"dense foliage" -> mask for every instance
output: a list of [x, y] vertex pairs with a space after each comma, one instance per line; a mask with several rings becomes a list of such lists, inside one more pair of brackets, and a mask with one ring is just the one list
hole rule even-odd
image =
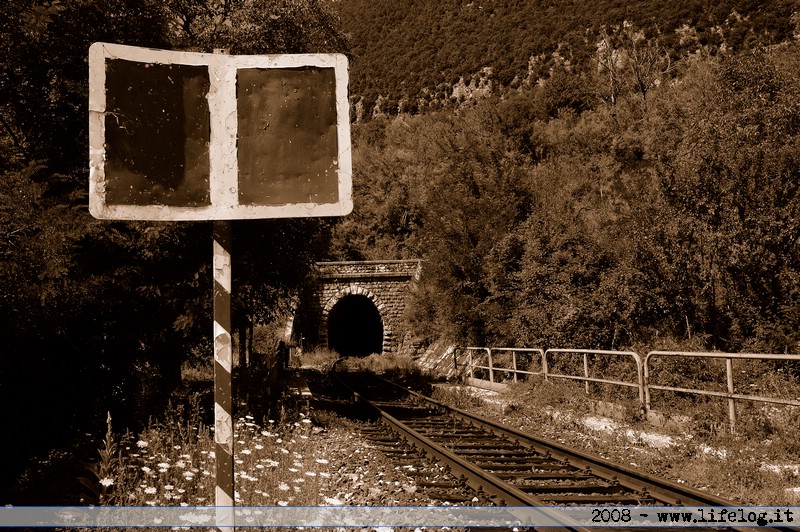
[[[530, 347], [617, 348], [638, 345], [657, 347], [681, 345], [704, 349], [798, 352], [800, 338], [799, 245], [800, 173], [800, 83], [797, 42], [737, 53], [687, 56], [679, 61], [661, 61], [656, 82], [643, 92], [630, 46], [647, 44], [643, 38], [616, 45], [627, 61], [618, 61], [613, 81], [597, 56], [594, 70], [562, 71], [535, 87], [521, 89], [453, 111], [375, 120], [354, 127], [356, 211], [336, 228], [335, 248], [341, 258], [421, 257], [426, 263], [412, 318], [416, 333], [433, 339], [444, 333], [459, 342]], [[616, 97], [607, 98], [613, 82]]]
[[656, 0], [575, 2], [571, 0], [442, 0], [434, 2], [415, 0], [338, 0], [330, 3], [341, 16], [344, 31], [351, 35], [354, 58], [352, 65], [352, 95], [363, 104], [363, 116], [369, 117], [378, 103], [378, 111], [393, 115], [401, 108], [408, 110], [428, 110], [448, 105], [458, 97], [453, 87], [461, 82], [467, 85], [479, 83], [483, 69], [490, 69], [488, 80], [496, 87], [513, 87], [535, 82], [564, 60], [580, 69], [590, 63], [602, 38], [602, 28], [622, 25], [625, 20], [646, 29], [649, 37], [657, 36], [675, 58], [697, 50], [718, 51], [721, 47], [736, 51], [762, 44], [771, 44], [791, 38], [792, 26], [790, 20], [797, 3], [790, 0], [771, 0], [767, 3], [744, 0], [661, 2]]
[[[10, 481], [28, 453], [42, 451], [102, 426], [108, 410], [113, 412], [116, 429], [137, 428], [162, 408], [163, 402], [180, 378], [180, 361], [193, 353], [207, 360], [211, 358], [211, 223], [157, 223], [98, 221], [88, 213], [88, 47], [97, 41], [163, 48], [177, 48], [206, 51], [222, 48], [235, 53], [346, 52], [346, 40], [335, 26], [335, 17], [314, 0], [189, 1], [185, 0], [14, 0], [0, 5], [0, 16], [7, 22], [0, 30], [0, 256], [0, 315], [4, 346], [0, 353], [0, 400], [6, 407], [6, 422], [17, 436], [3, 438], [0, 478]], [[234, 224], [235, 319], [237, 327], [275, 318], [311, 263], [323, 253], [330, 225], [327, 220], [283, 220]]]

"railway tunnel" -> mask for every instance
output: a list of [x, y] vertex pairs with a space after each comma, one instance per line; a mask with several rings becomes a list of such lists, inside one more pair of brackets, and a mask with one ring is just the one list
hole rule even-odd
[[327, 327], [328, 347], [343, 356], [352, 356], [361, 357], [383, 352], [384, 333], [382, 316], [373, 302], [368, 297], [361, 295], [348, 295], [341, 298], [329, 311], [327, 321]]
[[344, 356], [367, 356], [374, 353], [383, 354], [398, 352], [403, 348], [406, 333], [402, 331], [402, 319], [408, 297], [419, 278], [420, 260], [321, 262], [316, 264], [316, 274], [303, 295], [294, 323], [293, 342], [302, 342], [303, 350], [318, 347], [328, 348]]

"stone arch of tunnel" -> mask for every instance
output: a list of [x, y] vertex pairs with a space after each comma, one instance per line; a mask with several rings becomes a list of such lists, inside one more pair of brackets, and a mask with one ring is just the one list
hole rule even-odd
[[337, 352], [342, 356], [367, 356], [374, 353], [383, 353], [386, 348], [387, 341], [392, 335], [391, 327], [380, 312], [386, 307], [374, 293], [354, 285], [350, 285], [330, 298], [323, 308], [321, 324], [320, 337], [326, 340], [328, 348]]
[[[411, 350], [410, 335], [403, 324], [407, 300], [419, 279], [422, 263], [414, 258], [404, 260], [321, 262], [315, 263], [315, 274], [310, 276], [297, 302], [294, 314], [286, 328], [286, 338], [302, 350], [311, 350], [318, 347], [358, 354], [381, 353], [403, 353]], [[363, 336], [362, 340], [356, 340], [356, 336]]]

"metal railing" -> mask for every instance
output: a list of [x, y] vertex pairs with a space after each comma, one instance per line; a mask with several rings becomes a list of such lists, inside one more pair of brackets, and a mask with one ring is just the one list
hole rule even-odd
[[[455, 355], [456, 374], [461, 375], [469, 374], [470, 379], [476, 379], [475, 373], [483, 371], [488, 375], [488, 381], [494, 384], [504, 384], [509, 375], [512, 382], [524, 380], [530, 375], [546, 375], [547, 371], [544, 351], [540, 349], [518, 348], [495, 348], [467, 347], [463, 349], [467, 356], [467, 360], [461, 364], [463, 371], [459, 367], [458, 351]], [[542, 370], [531, 370], [531, 364], [535, 362], [536, 357]], [[510, 358], [506, 356], [496, 356], [495, 352], [510, 354]], [[498, 375], [503, 377], [498, 379]]]
[[[493, 384], [505, 384], [510, 374], [513, 382], [527, 379], [530, 375], [540, 376], [545, 379], [558, 378], [583, 382], [586, 393], [590, 395], [590, 382], [636, 389], [644, 412], [649, 413], [652, 409], [652, 391], [667, 391], [702, 396], [711, 396], [727, 399], [730, 426], [734, 430], [736, 423], [736, 401], [748, 401], [800, 407], [800, 399], [785, 399], [749, 394], [736, 393], [734, 380], [733, 359], [743, 359], [767, 361], [791, 361], [800, 362], [800, 355], [783, 354], [728, 353], [668, 351], [650, 351], [644, 359], [632, 351], [620, 351], [577, 349], [549, 349], [466, 347], [460, 350], [466, 354], [466, 361], [459, 359], [459, 349], [453, 354], [457, 374], [476, 379], [476, 372], [488, 375], [488, 381]], [[700, 358], [725, 360], [726, 391], [716, 391], [651, 383], [652, 375], [651, 362], [659, 357], [681, 357], [691, 359]], [[635, 379], [628, 380], [603, 378], [591, 375], [592, 361], [610, 357], [622, 357], [633, 362], [632, 370], [636, 375]], [[582, 356], [582, 371], [577, 370], [580, 364], [572, 364], [573, 372], [557, 372], [554, 360], [566, 356]], [[537, 357], [539, 370], [531, 370], [531, 364]], [[498, 357], [498, 353], [511, 355], [509, 367], [507, 355]], [[520, 354], [526, 360], [520, 369]]]
[[[697, 395], [727, 398], [729, 422], [732, 429], [736, 424], [736, 401], [741, 400], [754, 402], [769, 403], [790, 406], [800, 406], [800, 400], [774, 398], [757, 395], [735, 393], [733, 365], [733, 359], [740, 359], [770, 361], [800, 361], [800, 355], [782, 354], [697, 352], [668, 351], [653, 351], [647, 354], [643, 368], [645, 385], [645, 411], [651, 411], [651, 390], [659, 390], [686, 393]], [[657, 357], [666, 357], [668, 356], [675, 357], [717, 359], [725, 359], [726, 392], [652, 384], [650, 380], [651, 374], [650, 361]]]
[[[642, 375], [642, 361], [637, 353], [630, 351], [589, 350], [585, 349], [551, 349], [547, 350], [527, 348], [508, 348], [466, 347], [467, 360], [464, 366], [464, 374], [468, 373], [471, 379], [475, 379], [476, 370], [488, 373], [488, 381], [493, 384], [503, 384], [507, 379], [497, 380], [496, 374], [510, 374], [513, 381], [526, 380], [529, 375], [541, 376], [546, 380], [550, 378], [557, 378], [581, 381], [585, 384], [586, 393], [590, 394], [589, 383], [599, 383], [636, 388], [638, 392], [640, 402], [644, 403], [644, 391]], [[636, 382], [599, 378], [590, 375], [591, 360], [598, 358], [620, 357], [631, 358], [634, 364], [633, 370], [636, 376]], [[583, 375], [554, 371], [551, 361], [555, 355], [580, 355], [582, 359]], [[539, 370], [531, 370], [527, 364], [525, 369], [519, 369], [519, 354], [526, 356], [537, 355], [539, 362]], [[506, 365], [501, 354], [511, 353], [511, 367]], [[456, 365], [458, 368], [458, 357], [456, 353]]]
[[[641, 358], [637, 353], [629, 351], [594, 350], [580, 349], [548, 349], [545, 353], [545, 358], [546, 362], [549, 355], [564, 354], [574, 354], [582, 356], [583, 364], [583, 375], [579, 376], [575, 375], [555, 373], [551, 371], [547, 372], [546, 377], [555, 377], [580, 381], [584, 382], [585, 392], [590, 395], [590, 383], [600, 383], [633, 388], [637, 389], [640, 402], [644, 404], [645, 392]], [[603, 358], [620, 357], [629, 358], [633, 361], [635, 368], [636, 382], [599, 378], [590, 376], [590, 356]]]

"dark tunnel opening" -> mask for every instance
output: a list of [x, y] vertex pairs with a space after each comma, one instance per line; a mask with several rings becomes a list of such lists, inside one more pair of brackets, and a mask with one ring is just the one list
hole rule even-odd
[[327, 321], [328, 339], [328, 347], [343, 356], [352, 356], [363, 357], [375, 353], [381, 353], [383, 348], [383, 337], [384, 333], [382, 319], [380, 313], [373, 302], [367, 297], [359, 295], [347, 295], [338, 301], [329, 312]]

